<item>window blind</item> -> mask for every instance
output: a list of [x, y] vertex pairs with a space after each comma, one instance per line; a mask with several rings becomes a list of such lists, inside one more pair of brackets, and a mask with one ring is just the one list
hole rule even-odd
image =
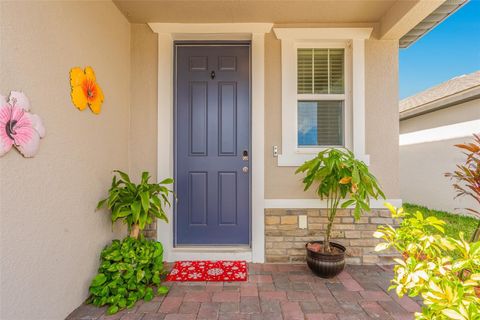
[[324, 146], [340, 146], [344, 145], [343, 129], [344, 109], [344, 105], [343, 101], [323, 100], [325, 101], [298, 101], [298, 147]]
[[344, 94], [344, 49], [326, 49], [322, 48], [318, 49], [306, 48], [299, 48], [297, 52], [297, 90], [298, 94]]
[[297, 70], [298, 76], [297, 81], [298, 93], [301, 94], [313, 93], [313, 49], [298, 49], [297, 62]]
[[329, 57], [330, 61], [329, 65], [330, 67], [329, 71], [330, 87], [330, 92], [328, 93], [335, 94], [344, 94], [344, 49], [329, 49]]

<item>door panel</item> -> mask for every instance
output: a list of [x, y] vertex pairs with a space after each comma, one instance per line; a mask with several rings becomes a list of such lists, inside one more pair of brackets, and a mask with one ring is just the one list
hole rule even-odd
[[208, 192], [208, 183], [207, 185], [208, 177], [208, 172], [189, 172], [189, 179], [188, 183], [189, 189], [189, 208], [189, 225], [206, 225], [207, 223], [208, 202], [207, 198]]
[[223, 82], [219, 84], [219, 155], [225, 155], [236, 156], [236, 151], [237, 132], [236, 123], [236, 83], [232, 82]]
[[219, 196], [219, 208], [220, 218], [219, 225], [237, 225], [237, 172], [219, 172], [218, 176], [219, 178], [218, 192]]
[[175, 209], [176, 245], [248, 245], [250, 241], [250, 141], [250, 46], [242, 45], [209, 46], [205, 45], [177, 45], [176, 50], [176, 73], [175, 160], [176, 189], [178, 200]]
[[207, 82], [196, 81], [189, 84], [190, 90], [189, 94], [190, 100], [188, 105], [190, 110], [189, 109], [190, 127], [189, 125], [190, 137], [189, 141], [190, 147], [190, 155], [200, 155], [207, 156], [207, 119], [208, 105], [207, 98], [208, 94], [207, 89]]

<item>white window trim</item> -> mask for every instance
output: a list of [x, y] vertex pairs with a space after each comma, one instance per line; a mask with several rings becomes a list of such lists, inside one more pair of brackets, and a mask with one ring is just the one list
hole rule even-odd
[[[251, 243], [251, 250], [244, 251], [237, 248], [223, 248], [218, 247], [198, 248], [173, 248], [174, 223], [157, 223], [157, 240], [163, 243], [164, 251], [164, 259], [169, 262], [177, 260], [193, 259], [197, 258], [217, 260], [224, 259], [241, 259], [261, 263], [265, 260], [264, 203], [264, 80], [264, 37], [272, 28], [272, 23], [219, 23], [205, 24], [171, 23], [149, 23], [150, 28], [158, 35], [158, 136], [157, 176], [159, 181], [166, 177], [173, 177], [173, 72], [174, 68], [173, 45], [174, 40], [251, 40], [251, 65], [252, 71], [251, 82], [252, 126], [251, 130], [252, 138], [252, 155], [251, 170], [252, 174], [251, 191], [252, 200], [251, 227], [252, 236]], [[171, 208], [166, 212], [169, 217], [174, 216]]]
[[[316, 48], [345, 48], [345, 94], [340, 96], [344, 99], [345, 133], [344, 142], [346, 147], [352, 150], [357, 158], [369, 164], [369, 157], [365, 151], [365, 40], [369, 38], [373, 28], [274, 28], [275, 35], [281, 42], [282, 66], [282, 152], [278, 157], [278, 166], [299, 166], [304, 162], [313, 158], [317, 152], [324, 148], [297, 148], [297, 103], [298, 99], [297, 90], [297, 48], [307, 47]], [[322, 99], [328, 96], [333, 99], [334, 95], [320, 95]]]

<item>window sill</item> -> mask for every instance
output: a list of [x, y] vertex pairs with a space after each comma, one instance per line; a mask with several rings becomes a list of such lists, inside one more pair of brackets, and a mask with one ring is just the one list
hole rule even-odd
[[338, 145], [331, 145], [333, 146], [305, 147], [297, 147], [295, 150], [295, 154], [315, 154], [315, 155], [324, 150], [332, 148], [337, 149], [343, 149], [347, 148], [344, 146]]

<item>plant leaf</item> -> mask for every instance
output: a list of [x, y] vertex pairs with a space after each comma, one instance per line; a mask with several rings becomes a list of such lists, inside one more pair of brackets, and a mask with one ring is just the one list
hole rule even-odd
[[444, 309], [443, 311], [442, 309], [442, 314], [443, 314], [451, 319], [460, 320], [465, 320], [466, 318], [456, 311], [451, 309]]
[[135, 201], [130, 205], [133, 215], [133, 219], [134, 223], [138, 223], [139, 217], [140, 219], [141, 205], [139, 201]]
[[118, 312], [119, 311], [119, 307], [116, 305], [112, 305], [108, 308], [107, 313], [110, 315], [112, 315]]
[[170, 184], [174, 183], [174, 179], [171, 178], [167, 178], [163, 180], [158, 184]]
[[102, 273], [100, 273], [96, 275], [92, 281], [91, 286], [96, 287], [102, 285], [107, 279], [106, 275]]
[[141, 203], [144, 211], [147, 212], [150, 208], [149, 194], [146, 190], [145, 192], [140, 193]]
[[169, 287], [165, 286], [160, 286], [157, 291], [158, 294], [162, 295], [166, 295], [169, 291]]

